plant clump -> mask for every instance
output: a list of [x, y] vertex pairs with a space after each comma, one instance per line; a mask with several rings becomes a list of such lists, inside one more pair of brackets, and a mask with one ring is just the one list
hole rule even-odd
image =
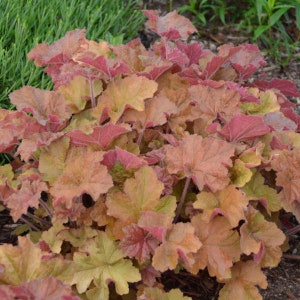
[[35, 294], [41, 298], [54, 299], [57, 295], [71, 299], [105, 299], [128, 294], [135, 299], [190, 299], [178, 289], [166, 291], [160, 279], [164, 272], [184, 270], [195, 275], [205, 269], [223, 286], [219, 293], [219, 299], [261, 299], [258, 288], [267, 288], [267, 281], [262, 269], [276, 267], [280, 261], [286, 237], [278, 225], [278, 213], [283, 209], [292, 213], [300, 220], [300, 187], [298, 183], [300, 154], [299, 137], [300, 118], [295, 110], [295, 104], [287, 98], [300, 95], [293, 83], [286, 80], [252, 80], [252, 76], [265, 62], [257, 46], [248, 44], [238, 46], [222, 45], [215, 54], [195, 42], [188, 43], [187, 38], [197, 30], [187, 19], [173, 11], [162, 18], [156, 11], [144, 11], [148, 18], [146, 25], [161, 37], [147, 50], [138, 38], [124, 45], [111, 45], [104, 41], [96, 42], [85, 39], [85, 30], [73, 30], [53, 44], [39, 44], [27, 55], [52, 78], [54, 89], [50, 91], [26, 86], [9, 94], [16, 111], [0, 110], [0, 152], [12, 154], [14, 161], [0, 167], [0, 195], [2, 204], [9, 209], [14, 221], [23, 220], [26, 224], [20, 237], [16, 246], [6, 244], [0, 246], [0, 294], [3, 299]]

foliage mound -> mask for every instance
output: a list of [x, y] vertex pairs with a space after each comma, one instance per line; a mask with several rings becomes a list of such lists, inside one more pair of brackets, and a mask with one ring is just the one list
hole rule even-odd
[[0, 247], [0, 294], [2, 299], [35, 294], [44, 299], [53, 299], [59, 295], [64, 299], [113, 299], [119, 295], [126, 295], [126, 299], [190, 299], [177, 289], [165, 291], [160, 279], [162, 273], [168, 270], [179, 272], [183, 269], [194, 275], [207, 268], [209, 275], [224, 284], [219, 294], [219, 299], [261, 299], [257, 286], [267, 288], [267, 282], [261, 268], [276, 268], [281, 258], [285, 235], [279, 228], [279, 214], [282, 209], [292, 213], [300, 220], [300, 189], [299, 178], [300, 152], [299, 117], [292, 102], [287, 98], [300, 95], [292, 82], [278, 79], [267, 81], [250, 79], [265, 63], [257, 45], [222, 45], [215, 54], [196, 43], [186, 41], [196, 30], [188, 20], [174, 12], [162, 17], [155, 11], [144, 11], [148, 18], [146, 25], [161, 37], [148, 51], [137, 38], [124, 45], [113, 46], [103, 41], [98, 43], [85, 39], [85, 30], [73, 30], [53, 44], [39, 44], [27, 55], [38, 66], [46, 67], [45, 71], [52, 79], [55, 89], [50, 91], [26, 86], [10, 94], [11, 101], [16, 107], [16, 111], [0, 110], [0, 151], [14, 156], [12, 163], [0, 167], [0, 193], [2, 204], [9, 210], [14, 221], [23, 220], [28, 224], [17, 229], [24, 234], [31, 228], [26, 236], [20, 236], [16, 246], [5, 244]]

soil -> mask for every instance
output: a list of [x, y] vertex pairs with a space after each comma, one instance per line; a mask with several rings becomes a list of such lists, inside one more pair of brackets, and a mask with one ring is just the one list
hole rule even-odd
[[[268, 289], [260, 291], [264, 299], [280, 300], [287, 299], [295, 300], [300, 299], [300, 233], [289, 235], [289, 250], [284, 254], [278, 267], [264, 270], [268, 280]], [[207, 270], [194, 275], [182, 271], [177, 274], [169, 270], [162, 275], [161, 282], [165, 287], [166, 290], [174, 288], [180, 288], [185, 295], [190, 297], [194, 300], [210, 300], [218, 298], [218, 293], [222, 286], [216, 282], [216, 280], [208, 275]], [[220, 44], [229, 43], [237, 44], [246, 43], [250, 43], [250, 37], [244, 32], [239, 32], [235, 28], [228, 26], [218, 26], [218, 31], [207, 28], [199, 29], [200, 34], [195, 37], [206, 48], [215, 51]], [[265, 58], [268, 63], [262, 70], [268, 80], [277, 77], [292, 80], [300, 91], [300, 49], [298, 49], [298, 59], [293, 59], [283, 67], [276, 64], [266, 54]], [[17, 226], [10, 217], [8, 211], [5, 210], [0, 212], [0, 244], [9, 243], [16, 244], [18, 238], [11, 233]], [[141, 6], [141, 8], [147, 5], [147, 9], [158, 9], [163, 13], [169, 10], [169, 5], [167, 0], [145, 0]], [[286, 232], [298, 224], [294, 217], [289, 214], [285, 214], [283, 220], [284, 220], [282, 229]], [[155, 36], [147, 31], [141, 31], [140, 36], [145, 42], [149, 44], [154, 40]], [[173, 10], [185, 4], [189, 2], [185, 0], [175, 0], [173, 3]], [[296, 100], [300, 107], [300, 97]], [[189, 16], [190, 20], [193, 17]]]
[[[288, 236], [288, 242], [289, 248], [283, 255], [281, 262], [276, 268], [264, 270], [268, 281], [268, 289], [259, 291], [265, 300], [281, 300], [286, 299], [295, 300], [300, 299], [300, 232], [297, 233]], [[163, 273], [162, 282], [166, 289], [180, 288], [186, 296], [190, 296], [194, 300], [212, 300], [218, 298], [218, 293], [223, 285], [217, 283], [215, 279], [210, 277], [206, 271], [201, 272], [195, 276], [185, 272], [180, 272], [178, 275], [171, 271]], [[193, 38], [203, 44], [204, 48], [216, 51], [219, 46], [223, 44], [230, 43], [237, 45], [245, 43], [251, 43], [251, 38], [248, 32], [239, 32], [235, 27], [228, 26], [220, 26], [220, 24], [210, 24], [210, 26], [205, 28], [197, 28], [200, 33]], [[258, 44], [262, 52], [267, 63], [257, 76], [258, 77], [263, 76], [265, 80], [270, 80], [274, 78], [288, 79], [294, 82], [300, 92], [300, 47], [296, 48], [294, 58], [282, 66], [269, 57], [263, 44]], [[163, 14], [170, 10], [169, 0], [144, 0], [142, 6], [148, 9], [154, 9], [158, 10]], [[286, 214], [282, 216], [282, 230], [285, 232], [299, 224], [290, 214]], [[142, 31], [140, 36], [144, 41], [148, 45], [155, 40], [155, 36], [147, 31]], [[183, 5], [188, 4], [188, 0], [173, 0], [173, 9], [177, 9]], [[282, 61], [286, 60], [286, 55], [283, 51], [281, 54]], [[300, 106], [300, 97], [295, 99], [297, 105]], [[300, 32], [298, 31], [295, 38], [299, 40]], [[191, 20], [194, 18], [190, 15], [185, 15]]]

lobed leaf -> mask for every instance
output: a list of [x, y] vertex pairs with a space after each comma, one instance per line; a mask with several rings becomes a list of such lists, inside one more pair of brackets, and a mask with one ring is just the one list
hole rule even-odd
[[267, 287], [267, 282], [266, 277], [261, 270], [259, 265], [254, 263], [253, 261], [249, 261], [243, 262], [242, 261], [235, 264], [232, 268], [232, 278], [221, 281], [226, 283], [224, 287], [220, 290], [219, 297], [220, 300], [235, 299], [262, 299], [261, 295], [259, 294], [259, 290], [254, 286], [258, 285], [264, 289]]
[[127, 77], [110, 82], [106, 89], [100, 96], [98, 99], [98, 104], [93, 112], [93, 116], [100, 119], [105, 111], [110, 118], [112, 123], [115, 124], [119, 119], [122, 115], [127, 107], [130, 107], [138, 111], [143, 111], [145, 107], [144, 100], [153, 96], [157, 89], [157, 83], [142, 76], [130, 75]]
[[111, 176], [109, 175], [106, 166], [99, 164], [103, 158], [104, 152], [98, 151], [94, 152], [86, 148], [71, 148], [68, 155], [64, 168], [62, 172], [54, 183], [50, 190], [51, 195], [54, 197], [54, 205], [62, 202], [66, 203], [66, 207], [70, 208], [75, 198], [80, 196], [85, 193], [89, 194], [94, 200], [97, 200], [101, 194], [106, 193], [113, 184]]
[[[80, 294], [86, 291], [92, 282], [97, 287], [103, 287], [107, 289], [109, 282], [114, 282], [116, 288], [116, 292], [120, 295], [129, 293], [128, 282], [138, 282], [141, 278], [139, 272], [136, 268], [132, 266], [132, 262], [124, 258], [125, 255], [117, 248], [117, 244], [108, 237], [106, 233], [102, 232], [99, 232], [98, 236], [83, 245], [79, 249], [80, 251], [74, 253], [74, 278], [72, 283], [76, 285], [77, 289]], [[105, 297], [102, 299], [108, 299], [108, 293], [105, 293]]]
[[187, 135], [180, 142], [179, 146], [175, 147], [168, 147], [166, 151], [166, 156], [167, 170], [172, 174], [184, 173], [185, 176], [192, 178], [194, 182], [201, 191], [205, 185], [209, 187], [211, 191], [215, 192], [227, 186], [229, 182], [227, 166], [231, 166], [232, 163], [230, 157], [233, 156], [234, 150], [232, 145], [224, 141], [208, 137], [206, 138], [196, 135]]
[[194, 26], [188, 19], [184, 17], [179, 15], [176, 11], [171, 12], [161, 18], [158, 14], [158, 11], [152, 10], [143, 10], [144, 14], [149, 18], [145, 25], [159, 35], [164, 36], [168, 39], [178, 39], [180, 38], [187, 39], [190, 34], [197, 32], [197, 30]]
[[196, 236], [198, 237], [202, 244], [202, 246], [194, 256], [195, 262], [189, 270], [195, 275], [200, 269], [208, 268], [210, 276], [216, 276], [218, 280], [232, 277], [230, 268], [233, 266], [233, 263], [239, 260], [241, 252], [240, 245], [240, 239], [238, 233], [232, 229], [232, 227], [225, 217], [221, 216], [217, 216], [208, 223], [203, 220], [202, 216], [199, 213], [190, 220], [195, 229]]
[[230, 185], [223, 190], [213, 193], [203, 191], [197, 195], [197, 199], [192, 206], [197, 209], [202, 209], [203, 211], [202, 219], [208, 222], [215, 216], [220, 214], [227, 218], [230, 223], [232, 227], [238, 226], [239, 221], [244, 219], [244, 211], [248, 203], [248, 201], [240, 190], [236, 189], [234, 185]]

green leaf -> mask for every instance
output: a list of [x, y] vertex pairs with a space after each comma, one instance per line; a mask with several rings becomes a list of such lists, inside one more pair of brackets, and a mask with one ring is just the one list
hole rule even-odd
[[299, 31], [300, 29], [300, 3], [297, 3], [295, 7], [296, 11], [296, 24]]
[[292, 6], [288, 5], [284, 5], [286, 6], [283, 6], [279, 9], [273, 14], [270, 16], [269, 21], [269, 26], [271, 27], [280, 19], [283, 14], [287, 12], [291, 7], [292, 9]]
[[254, 32], [254, 38], [255, 40], [261, 36], [264, 32], [270, 28], [270, 26], [268, 25], [260, 25]]

